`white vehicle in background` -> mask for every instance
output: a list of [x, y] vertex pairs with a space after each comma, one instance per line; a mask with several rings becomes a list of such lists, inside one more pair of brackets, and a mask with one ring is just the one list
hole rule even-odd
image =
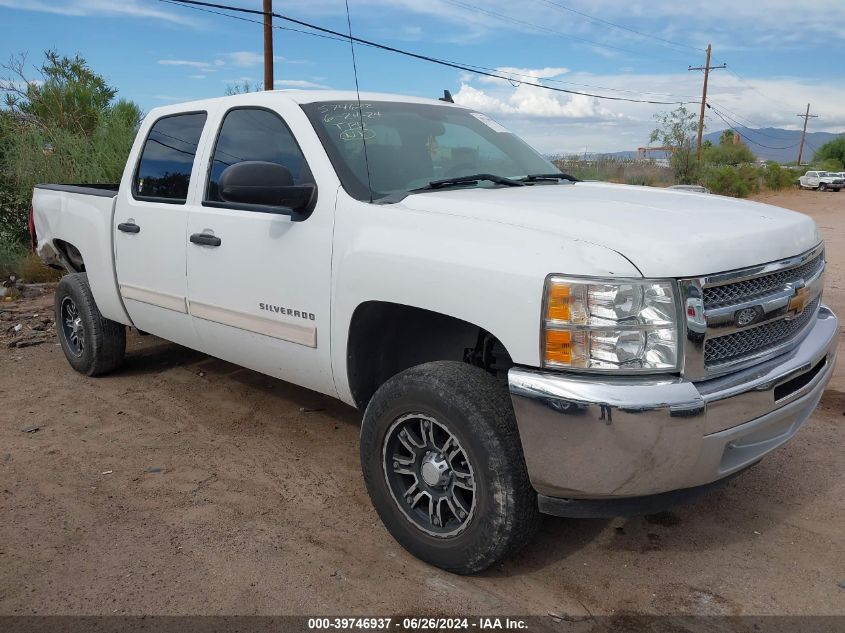
[[59, 342], [72, 368], [91, 377], [120, 368], [128, 326], [339, 399], [363, 411], [360, 452], [364, 483], [386, 528], [406, 549], [429, 563], [457, 573], [475, 573], [509, 556], [533, 537], [541, 514], [575, 517], [608, 517], [653, 512], [697, 495], [754, 464], [795, 435], [814, 410], [835, 367], [838, 320], [823, 303], [825, 247], [811, 218], [779, 207], [675, 190], [579, 181], [562, 173], [512, 133], [483, 114], [454, 104], [402, 96], [321, 91], [252, 93], [153, 109], [142, 124], [119, 185], [37, 185], [33, 201], [35, 243], [43, 260], [68, 271], [55, 292]]
[[799, 186], [804, 189], [812, 189], [822, 191], [840, 191], [845, 185], [845, 180], [841, 173], [832, 173], [824, 171], [809, 171], [799, 178]]

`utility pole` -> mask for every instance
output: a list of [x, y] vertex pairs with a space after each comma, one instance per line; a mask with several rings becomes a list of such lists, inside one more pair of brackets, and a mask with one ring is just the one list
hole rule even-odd
[[705, 109], [706, 103], [709, 74], [710, 70], [727, 68], [725, 63], [719, 66], [711, 66], [710, 62], [711, 58], [711, 46], [709, 43], [706, 52], [706, 62], [704, 66], [695, 67], [689, 66], [688, 71], [697, 71], [704, 70], [704, 75], [703, 88], [698, 129], [697, 140], [697, 150], [696, 159], [700, 157], [704, 124]]
[[264, 90], [274, 90], [273, 48], [272, 0], [263, 0], [264, 26], [263, 34], [264, 36]]
[[798, 165], [800, 168], [801, 164], [807, 127], [808, 122], [809, 118], [818, 118], [818, 115], [810, 115], [810, 105], [808, 102], [807, 108], [805, 114], [801, 114], [795, 115], [804, 118], [804, 123], [799, 147], [798, 160]]

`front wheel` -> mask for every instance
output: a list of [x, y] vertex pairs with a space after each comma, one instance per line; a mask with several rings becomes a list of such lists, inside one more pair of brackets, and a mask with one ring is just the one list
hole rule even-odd
[[407, 370], [388, 380], [376, 393], [366, 410], [361, 433], [361, 458], [364, 477], [372, 502], [388, 531], [410, 553], [445, 570], [465, 574], [478, 572], [512, 555], [530, 540], [540, 523], [536, 495], [529, 481], [514, 416], [506, 387], [485, 371], [462, 363], [441, 361], [424, 364]]
[[55, 296], [55, 315], [59, 340], [65, 356], [72, 367], [79, 372], [89, 376], [104, 374], [114, 370], [122, 363], [126, 347], [125, 326], [102, 316], [93, 298], [86, 273], [73, 273], [62, 278], [57, 288]]
[[826, 184], [823, 183], [819, 185], [819, 191], [824, 192], [828, 189], [827, 188]]

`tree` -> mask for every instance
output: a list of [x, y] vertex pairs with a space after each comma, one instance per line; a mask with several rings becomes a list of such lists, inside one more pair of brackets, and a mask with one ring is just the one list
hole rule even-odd
[[228, 84], [225, 89], [225, 95], [230, 96], [262, 91], [264, 89], [257, 83], [252, 84], [246, 79], [239, 82]]
[[45, 54], [45, 61], [38, 70], [42, 78], [37, 81], [28, 80], [25, 72], [26, 56], [22, 54], [12, 58], [8, 64], [3, 66], [11, 76], [0, 81], [0, 90], [6, 91], [5, 104], [7, 110], [46, 125], [54, 125], [62, 129], [89, 134], [93, 131], [101, 114], [107, 109], [118, 91], [106, 83], [105, 79], [91, 70], [84, 59], [77, 55], [73, 58], [59, 56], [57, 52], [48, 50]]
[[722, 132], [719, 141], [719, 145], [703, 144], [701, 157], [703, 163], [717, 165], [730, 165], [735, 166], [754, 162], [757, 158], [752, 151], [742, 141], [733, 130], [729, 129]]
[[695, 184], [698, 179], [698, 167], [695, 155], [694, 142], [698, 127], [697, 115], [682, 105], [671, 112], [662, 112], [655, 115], [657, 126], [650, 135], [650, 143], [658, 142], [665, 146], [670, 146], [674, 148], [670, 161], [676, 180], [681, 184]]
[[845, 136], [839, 136], [839, 137], [823, 145], [815, 152], [813, 162], [816, 163], [823, 163], [829, 160], [834, 161], [834, 167], [829, 170], [833, 171], [837, 171], [845, 168]]
[[33, 185], [39, 182], [118, 182], [120, 178], [142, 115], [140, 108], [132, 102], [115, 99], [117, 92], [103, 77], [89, 68], [86, 61], [78, 55], [72, 58], [61, 56], [54, 51], [46, 51], [43, 65], [36, 69], [40, 78], [33, 80], [26, 76], [26, 55], [15, 56], [4, 67], [8, 76], [0, 81], [0, 89], [6, 93], [0, 115], [0, 243], [25, 240], [28, 212]]

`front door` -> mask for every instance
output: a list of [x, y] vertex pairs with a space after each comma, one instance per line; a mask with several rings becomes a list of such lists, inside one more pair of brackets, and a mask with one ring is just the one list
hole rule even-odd
[[186, 251], [187, 247], [186, 229], [189, 207], [187, 203], [195, 157], [207, 116], [207, 112], [193, 112], [160, 117], [150, 128], [140, 153], [140, 158], [129, 182], [125, 177], [120, 190], [121, 194], [116, 206], [114, 222], [115, 259], [120, 291], [128, 313], [137, 328], [189, 347], [198, 348], [198, 339], [187, 309]]
[[[254, 107], [236, 107], [220, 114], [219, 131], [206, 165], [207, 173], [199, 204], [191, 208], [188, 219], [188, 305], [204, 351], [214, 356], [321, 392], [336, 395], [331, 370], [329, 339], [332, 230], [336, 192], [329, 187], [319, 190], [316, 206], [306, 220], [295, 221], [271, 207], [257, 209], [255, 205], [240, 205], [222, 201], [218, 191], [218, 181], [225, 168], [241, 161], [265, 161], [279, 164], [289, 169], [295, 184], [314, 183], [308, 162], [282, 116], [286, 112]], [[289, 112], [309, 125], [301, 112]]]

